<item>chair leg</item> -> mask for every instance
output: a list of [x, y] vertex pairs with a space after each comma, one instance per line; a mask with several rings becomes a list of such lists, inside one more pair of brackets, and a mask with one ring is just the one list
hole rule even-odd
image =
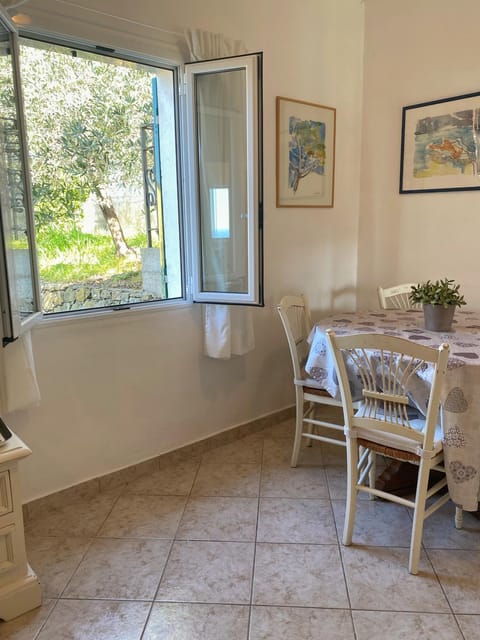
[[[310, 416], [311, 418], [315, 418], [315, 408], [311, 402], [310, 401], [308, 411], [311, 412]], [[312, 434], [314, 430], [314, 425], [311, 423], [307, 423], [307, 427], [306, 431], [310, 434]], [[313, 439], [311, 438], [307, 438], [307, 447], [312, 447], [313, 443]]]
[[461, 508], [457, 507], [455, 509], [455, 528], [458, 529], [462, 529], [463, 527], [463, 511]]
[[419, 466], [418, 478], [416, 492], [412, 531], [409, 560], [409, 573], [416, 575], [418, 570], [420, 556], [424, 522], [425, 510], [430, 470], [430, 464], [428, 460], [422, 459]]
[[355, 517], [358, 492], [356, 486], [358, 482], [358, 463], [359, 457], [356, 439], [347, 437], [347, 494], [345, 518], [343, 534], [343, 545], [348, 546], [351, 544]]
[[291, 461], [291, 467], [296, 467], [300, 450], [301, 441], [303, 426], [304, 404], [304, 399], [303, 390], [300, 386], [296, 386], [296, 424], [294, 444], [293, 449]]
[[[369, 488], [375, 488], [376, 480], [376, 454], [374, 451], [370, 451], [369, 456], [369, 464], [371, 465], [369, 473]], [[376, 496], [373, 494], [369, 494], [369, 500], [375, 500]]]

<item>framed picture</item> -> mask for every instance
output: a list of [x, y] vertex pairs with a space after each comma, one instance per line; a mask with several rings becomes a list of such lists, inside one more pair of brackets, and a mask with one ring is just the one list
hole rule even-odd
[[480, 189], [480, 92], [403, 107], [402, 116], [401, 166], [400, 171], [400, 193], [408, 193], [467, 190]]
[[307, 102], [294, 100], [277, 96], [276, 103], [277, 145], [276, 154], [276, 207], [333, 207], [334, 195], [335, 144], [336, 109]]

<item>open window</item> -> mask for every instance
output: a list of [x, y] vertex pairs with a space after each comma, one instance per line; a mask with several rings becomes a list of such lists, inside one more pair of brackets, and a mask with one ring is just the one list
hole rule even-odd
[[193, 299], [198, 302], [263, 305], [262, 264], [262, 153], [261, 54], [252, 54], [238, 57], [186, 64], [187, 134], [187, 159], [189, 171], [189, 206], [192, 213]]
[[39, 297], [33, 233], [33, 219], [30, 180], [26, 147], [22, 100], [18, 64], [18, 37], [14, 26], [2, 11], [0, 15], [0, 275], [0, 305], [2, 317], [2, 340], [4, 344], [13, 340], [29, 327], [39, 315]]
[[[66, 39], [23, 31], [19, 34], [6, 13], [0, 7], [0, 301], [3, 343], [16, 339], [37, 317], [125, 309], [139, 305], [169, 303], [185, 300], [263, 306], [262, 209], [262, 57], [261, 53], [186, 65], [182, 106], [178, 97], [179, 67], [86, 42], [78, 46]], [[179, 126], [181, 105], [185, 114], [183, 131]], [[186, 294], [190, 281], [192, 296]]]

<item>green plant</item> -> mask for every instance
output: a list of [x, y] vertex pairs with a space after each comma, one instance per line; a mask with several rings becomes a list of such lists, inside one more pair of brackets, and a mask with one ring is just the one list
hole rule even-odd
[[414, 303], [440, 305], [446, 308], [453, 305], [459, 307], [466, 304], [464, 296], [459, 293], [460, 285], [453, 280], [445, 278], [434, 282], [429, 280], [424, 283], [420, 283], [411, 287], [410, 300]]

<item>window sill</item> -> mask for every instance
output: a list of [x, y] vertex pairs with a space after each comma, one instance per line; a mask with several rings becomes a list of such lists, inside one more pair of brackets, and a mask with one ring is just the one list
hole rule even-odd
[[110, 321], [114, 318], [124, 322], [132, 321], [132, 315], [136, 318], [153, 313], [169, 311], [173, 311], [193, 306], [191, 301], [181, 299], [158, 303], [140, 304], [132, 306], [128, 308], [106, 308], [95, 310], [67, 312], [62, 314], [44, 315], [42, 317], [35, 326], [35, 330], [70, 324], [85, 324], [89, 322], [98, 323]]

